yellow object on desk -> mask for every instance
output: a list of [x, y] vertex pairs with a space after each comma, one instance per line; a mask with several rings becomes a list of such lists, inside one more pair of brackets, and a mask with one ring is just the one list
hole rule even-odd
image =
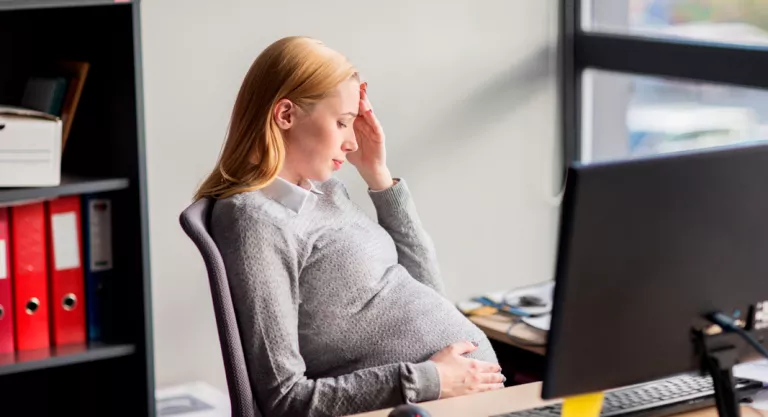
[[490, 306], [484, 306], [475, 309], [468, 312], [468, 315], [473, 316], [487, 316], [495, 314], [499, 311], [495, 308]]
[[469, 316], [486, 316], [495, 314], [499, 311], [497, 308], [474, 301], [465, 301], [459, 302], [456, 306], [464, 315]]
[[599, 417], [602, 408], [604, 396], [604, 392], [598, 392], [565, 398], [563, 403], [561, 417]]

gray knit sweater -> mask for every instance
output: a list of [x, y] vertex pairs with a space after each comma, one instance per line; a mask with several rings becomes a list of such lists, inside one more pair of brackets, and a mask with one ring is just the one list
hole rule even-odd
[[214, 238], [221, 251], [230, 283], [251, 382], [258, 408], [266, 416], [338, 416], [394, 406], [401, 403], [434, 400], [439, 397], [440, 383], [436, 365], [428, 359], [435, 353], [454, 342], [475, 341], [480, 345], [469, 357], [496, 363], [497, 359], [485, 335], [444, 297], [433, 244], [422, 227], [405, 181], [401, 180], [385, 191], [369, 193], [377, 212], [378, 224], [351, 201], [342, 183], [334, 179], [316, 185], [321, 192], [297, 213], [271, 198], [263, 190], [244, 193], [218, 201], [214, 206], [211, 224]]

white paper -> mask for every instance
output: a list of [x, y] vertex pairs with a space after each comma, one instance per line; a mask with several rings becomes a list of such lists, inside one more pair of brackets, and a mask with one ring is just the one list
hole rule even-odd
[[735, 377], [745, 378], [765, 382], [763, 383], [768, 383], [768, 360], [759, 360], [755, 361], [738, 364], [733, 368], [733, 373]]
[[111, 221], [111, 200], [107, 199], [95, 199], [90, 201], [89, 208], [89, 232], [90, 270], [94, 272], [109, 270], [113, 268], [112, 244]]
[[0, 238], [0, 279], [8, 279], [7, 269], [7, 265], [8, 265], [6, 257], [7, 253], [7, 245], [6, 240]]
[[750, 407], [760, 410], [768, 410], [768, 390], [764, 390], [759, 392], [753, 396], [753, 402], [747, 405]]
[[80, 266], [80, 258], [76, 212], [67, 212], [52, 215], [52, 227], [54, 254], [54, 262], [56, 270], [63, 270], [76, 268]]

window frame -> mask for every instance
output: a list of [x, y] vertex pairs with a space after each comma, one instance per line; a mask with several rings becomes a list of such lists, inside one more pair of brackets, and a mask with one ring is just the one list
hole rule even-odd
[[558, 46], [559, 98], [564, 160], [569, 164], [581, 160], [582, 104], [582, 77], [585, 69], [597, 69], [635, 75], [669, 77], [734, 86], [768, 89], [768, 47], [733, 44], [724, 44], [686, 39], [646, 37], [642, 35], [622, 34], [583, 30], [582, 25], [582, 2], [591, 0], [560, 0], [559, 20], [560, 32]]

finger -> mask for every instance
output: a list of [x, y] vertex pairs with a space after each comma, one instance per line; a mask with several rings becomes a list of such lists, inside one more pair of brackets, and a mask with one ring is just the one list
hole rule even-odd
[[353, 126], [357, 135], [366, 136], [370, 136], [375, 133], [375, 126], [372, 126], [370, 119], [361, 115], [356, 120]]
[[372, 112], [372, 106], [370, 101], [368, 98], [367, 91], [363, 90], [362, 92], [361, 90], [361, 97], [362, 105], [364, 109], [365, 112]]
[[483, 373], [479, 374], [479, 382], [482, 384], [502, 384], [506, 381], [506, 377], [502, 374], [497, 372], [493, 372], [489, 373]]
[[361, 99], [359, 105], [359, 112], [357, 116], [362, 117], [366, 116], [374, 111], [372, 109], [367, 102]]
[[501, 371], [500, 365], [496, 364], [473, 359], [475, 369], [482, 373], [497, 373]]
[[367, 106], [363, 100], [360, 100], [359, 108], [358, 113], [358, 118], [362, 118], [366, 120], [366, 121], [370, 121], [371, 119], [372, 118], [368, 117], [372, 115], [373, 111], [370, 107]]
[[370, 109], [364, 114], [364, 118], [367, 123], [371, 133], [377, 135], [381, 133], [383, 129], [380, 124], [372, 109]]
[[455, 343], [451, 345], [447, 348], [452, 354], [457, 355], [461, 355], [469, 353], [477, 349], [477, 344], [474, 342], [465, 341], [467, 342], [461, 342]]
[[379, 133], [382, 129], [381, 125], [377, 117], [376, 117], [369, 101], [365, 100], [361, 100], [359, 115], [371, 124], [372, 130]]
[[356, 120], [360, 120], [360, 123], [355, 123], [360, 125], [360, 131], [365, 133], [374, 137], [383, 137], [383, 128], [380, 123], [378, 119], [375, 115], [372, 110], [369, 110], [361, 113]]
[[478, 392], [483, 392], [496, 390], [505, 388], [503, 384], [485, 384], [478, 386], [476, 390]]
[[362, 98], [359, 100], [358, 109], [358, 118], [362, 118], [366, 111], [364, 102]]

